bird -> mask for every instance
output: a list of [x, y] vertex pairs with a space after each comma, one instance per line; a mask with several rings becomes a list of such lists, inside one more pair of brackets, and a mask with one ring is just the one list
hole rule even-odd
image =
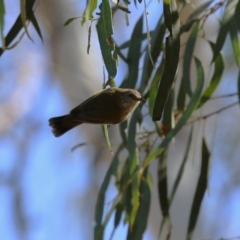
[[97, 92], [91, 96], [79, 105], [70, 111], [70, 113], [66, 115], [55, 117], [49, 119], [49, 124], [52, 128], [52, 131], [55, 137], [59, 137], [78, 125], [85, 123], [96, 124], [106, 124], [108, 125], [120, 123], [126, 120], [129, 116], [132, 111], [137, 107], [139, 103], [144, 101], [144, 99], [138, 91], [134, 89], [122, 88], [112, 87], [114, 88], [107, 88], [103, 90]]

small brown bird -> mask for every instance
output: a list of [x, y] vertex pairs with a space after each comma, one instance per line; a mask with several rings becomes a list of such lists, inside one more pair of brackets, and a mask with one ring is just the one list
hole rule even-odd
[[144, 101], [140, 94], [137, 90], [131, 89], [113, 88], [109, 88], [98, 92], [94, 94], [89, 98], [72, 110], [67, 115], [56, 117], [49, 119], [49, 124], [52, 128], [53, 134], [57, 137], [62, 135], [71, 129], [83, 123], [100, 124], [114, 124], [119, 123], [125, 121], [132, 111], [136, 108], [140, 101]]

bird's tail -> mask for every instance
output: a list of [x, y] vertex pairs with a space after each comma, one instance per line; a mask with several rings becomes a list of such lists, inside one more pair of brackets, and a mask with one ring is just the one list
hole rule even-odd
[[52, 128], [52, 131], [55, 137], [59, 137], [78, 125], [82, 124], [82, 122], [78, 121], [75, 119], [69, 114], [67, 115], [56, 117], [49, 119], [49, 124]]

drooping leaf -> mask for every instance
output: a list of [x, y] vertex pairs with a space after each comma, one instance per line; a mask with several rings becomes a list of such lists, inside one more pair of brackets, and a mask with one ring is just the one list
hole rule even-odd
[[2, 46], [4, 49], [5, 45], [4, 33], [5, 21], [5, 7], [4, 0], [0, 0], [0, 33], [2, 42]]
[[184, 88], [185, 88], [187, 94], [190, 96], [192, 95], [191, 85], [190, 76], [191, 65], [191, 61], [193, 58], [194, 54], [194, 50], [196, 41], [198, 34], [199, 29], [200, 21], [196, 21], [193, 25], [193, 27], [190, 35], [187, 42], [184, 56], [183, 65], [183, 73], [182, 80], [184, 84]]
[[86, 21], [88, 20], [92, 20], [93, 18], [93, 14], [94, 10], [98, 7], [97, 6], [98, 1], [96, 0], [88, 0], [87, 3], [87, 5], [84, 11], [82, 18], [81, 25], [83, 26]]
[[240, 30], [240, 2], [239, 0], [235, 10], [235, 17], [237, 21], [236, 20], [238, 27], [239, 32]]
[[110, 5], [109, 0], [103, 0], [99, 7], [101, 11], [100, 18], [96, 26], [101, 50], [103, 59], [110, 78], [111, 77], [113, 78], [116, 76], [117, 72], [117, 59], [114, 59], [112, 52], [115, 50], [115, 44], [112, 38], [113, 31], [112, 14]]
[[237, 66], [240, 66], [240, 47], [238, 33], [238, 29], [237, 20], [235, 16], [233, 16], [230, 22], [229, 27], [230, 36], [233, 50], [235, 58], [235, 59]]
[[21, 15], [20, 13], [21, 17], [22, 23], [25, 31], [30, 40], [33, 41], [33, 40], [30, 35], [28, 31], [27, 24], [27, 19], [28, 21], [27, 16], [26, 9], [27, 5], [26, 7], [27, 1], [25, 0], [20, 0], [21, 4]]
[[118, 156], [121, 151], [123, 147], [122, 144], [117, 151], [106, 174], [103, 182], [100, 189], [97, 200], [95, 211], [95, 220], [96, 224], [94, 230], [94, 240], [99, 240], [103, 239], [104, 228], [102, 224], [103, 214], [104, 210], [105, 198], [106, 191], [108, 187], [110, 180], [111, 176], [114, 175], [117, 170], [119, 159], [118, 161]]
[[238, 92], [239, 104], [240, 102], [240, 71], [239, 69], [238, 80], [238, 84], [237, 82], [238, 88]]
[[197, 84], [195, 92], [194, 92], [188, 105], [182, 116], [177, 123], [175, 127], [169, 132], [165, 138], [158, 147], [151, 152], [144, 161], [143, 164], [143, 168], [149, 165], [149, 163], [155, 159], [155, 158], [161, 154], [171, 141], [182, 128], [190, 117], [191, 115], [198, 105], [199, 101], [201, 97], [201, 93], [203, 88], [204, 80], [204, 71], [201, 62], [196, 58], [195, 57], [195, 61], [197, 68]]
[[147, 222], [150, 208], [151, 194], [150, 187], [148, 179], [149, 174], [148, 173], [148, 168], [146, 168], [141, 179], [140, 186], [140, 203], [135, 222], [133, 226], [129, 226], [128, 234], [126, 240], [142, 240], [144, 232], [145, 232], [147, 226]]
[[107, 144], [108, 147], [111, 153], [113, 154], [110, 141], [108, 132], [108, 128], [107, 124], [104, 124], [103, 126], [103, 130], [104, 134]]
[[35, 15], [33, 11], [31, 13], [30, 19], [35, 29], [38, 34], [38, 35], [42, 41], [43, 43], [43, 39], [40, 27], [39, 27], [36, 17], [35, 19]]
[[232, 18], [234, 14], [235, 9], [238, 2], [238, 0], [228, 0], [224, 13], [220, 28], [216, 42], [215, 49], [214, 47], [213, 57], [212, 61], [214, 61], [217, 56], [222, 49], [223, 46], [225, 42], [226, 37], [229, 31], [229, 25]]
[[130, 42], [127, 58], [127, 62], [129, 71], [129, 73], [124, 80], [121, 85], [121, 88], [135, 88], [136, 83], [138, 79], [139, 71], [139, 61], [141, 57], [141, 49], [142, 41], [140, 37], [141, 35], [142, 37], [143, 19], [143, 15], [142, 15], [137, 22], [133, 30], [132, 34], [130, 38], [135, 40]]
[[179, 111], [183, 111], [185, 107], [186, 93], [185, 87], [183, 79], [181, 79], [180, 89], [179, 90], [177, 100], [177, 108]]
[[189, 17], [186, 23], [182, 26], [181, 27], [180, 33], [181, 31], [181, 33], [189, 31], [192, 26], [194, 22], [199, 21], [199, 15], [200, 15], [205, 12], [206, 12], [207, 8], [214, 2], [212, 0], [208, 0], [210, 1], [205, 2], [194, 10], [194, 11]]
[[81, 17], [75, 17], [73, 18], [69, 18], [69, 19], [65, 21], [64, 26], [66, 26], [70, 24], [70, 23], [76, 19], [79, 19]]
[[[12, 42], [17, 36], [23, 27], [22, 18], [20, 13], [15, 22], [9, 31], [6, 37], [5, 38], [5, 47], [9, 47], [9, 46]], [[26, 0], [26, 18], [29, 20], [31, 16], [32, 10], [33, 12], [33, 7], [35, 3], [35, 0]], [[1, 48], [0, 49], [0, 56], [2, 55], [5, 49]]]
[[[219, 84], [224, 70], [224, 63], [222, 54], [219, 52], [218, 56], [215, 59], [213, 63], [214, 65], [214, 72], [211, 80], [209, 85], [205, 91], [204, 92], [199, 103], [198, 108], [199, 108], [205, 104], [211, 97], [214, 92]], [[210, 42], [212, 49], [214, 49], [215, 45], [215, 44]]]
[[169, 209], [168, 191], [167, 178], [167, 149], [166, 149], [160, 154], [159, 158], [158, 173], [158, 191], [160, 206], [161, 211], [163, 218], [162, 223], [160, 229], [160, 234], [161, 234], [164, 223], [168, 223], [168, 230], [170, 233], [171, 223]]
[[165, 63], [164, 71], [159, 86], [154, 106], [152, 118], [154, 122], [161, 119], [163, 110], [171, 89], [175, 76], [178, 64], [179, 59], [180, 43], [180, 26], [179, 17], [175, 0], [169, 1], [163, 1], [164, 7], [164, 12], [165, 24], [169, 31], [170, 35], [166, 39]]
[[[149, 54], [145, 54], [143, 66], [142, 75], [141, 79], [140, 92], [143, 92], [145, 89], [148, 83], [153, 72], [155, 67], [152, 63], [153, 60], [154, 65], [155, 64], [160, 54], [163, 50], [163, 48], [162, 44], [165, 32], [165, 26], [163, 20], [163, 16], [161, 16], [158, 21], [155, 31], [151, 32], [150, 31], [151, 39], [151, 43], [152, 49], [151, 53], [152, 61], [149, 58]], [[156, 78], [156, 74], [155, 72], [155, 76]], [[149, 89], [152, 90], [152, 88]], [[158, 79], [160, 78], [159, 76]]]
[[205, 192], [207, 188], [208, 178], [208, 173], [210, 157], [210, 153], [208, 149], [206, 144], [205, 139], [203, 139], [202, 144], [202, 154], [201, 167], [200, 174], [197, 185], [191, 209], [188, 226], [187, 235], [186, 240], [191, 240], [196, 225], [200, 210], [201, 205]]
[[189, 136], [188, 141], [187, 140], [186, 148], [182, 162], [177, 175], [173, 185], [171, 193], [169, 199], [169, 205], [171, 205], [180, 182], [183, 175], [183, 174], [185, 167], [186, 162], [188, 158], [190, 147], [192, 142], [193, 128], [192, 126]]

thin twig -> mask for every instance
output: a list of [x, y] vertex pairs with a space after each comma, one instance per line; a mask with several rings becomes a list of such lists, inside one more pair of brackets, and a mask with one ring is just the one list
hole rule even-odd
[[228, 109], [229, 108], [230, 108], [240, 103], [238, 102], [240, 101], [233, 103], [222, 108], [209, 114], [202, 116], [192, 120], [192, 121], [187, 122], [187, 123], [186, 125], [194, 123], [200, 120], [206, 119], [216, 114], [218, 114], [223, 111]]

